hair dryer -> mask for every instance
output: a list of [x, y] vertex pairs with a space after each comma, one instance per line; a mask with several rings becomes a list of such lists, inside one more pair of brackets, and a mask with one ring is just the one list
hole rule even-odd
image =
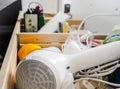
[[46, 48], [39, 50], [34, 51], [25, 57], [25, 59], [19, 63], [16, 72], [16, 85], [17, 89], [61, 89], [61, 85], [64, 80], [67, 73], [74, 73], [81, 70], [86, 69], [109, 62], [116, 60], [119, 58], [120, 58], [120, 42], [118, 41], [119, 42], [114, 42], [110, 43], [100, 46], [89, 49], [77, 54], [71, 55], [63, 55], [58, 49], [53, 47], [51, 48]]

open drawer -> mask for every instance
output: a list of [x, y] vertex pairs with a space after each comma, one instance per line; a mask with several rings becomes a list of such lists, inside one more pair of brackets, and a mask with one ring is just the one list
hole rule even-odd
[[[31, 33], [21, 33], [20, 30], [21, 29], [20, 26], [20, 20], [21, 16], [19, 16], [14, 29], [9, 45], [4, 59], [0, 72], [0, 89], [14, 89], [15, 79], [15, 74], [17, 63], [17, 52], [19, 47], [24, 44], [29, 43], [36, 43], [40, 45], [42, 47], [55, 46], [60, 47], [62, 43], [63, 44], [64, 43], [68, 35], [67, 33], [63, 34], [64, 33], [59, 33], [47, 34]], [[95, 36], [96, 39], [103, 39], [106, 37], [104, 36]]]

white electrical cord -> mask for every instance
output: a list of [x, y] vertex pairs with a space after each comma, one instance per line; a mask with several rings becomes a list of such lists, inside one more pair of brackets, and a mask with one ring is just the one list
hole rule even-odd
[[116, 64], [116, 65], [107, 69], [101, 71], [97, 71], [100, 73], [101, 72], [105, 72], [115, 69], [120, 67], [120, 64]]
[[[118, 64], [119, 63], [119, 61], [115, 61], [105, 65], [101, 66], [101, 68], [97, 68], [97, 70], [95, 69], [95, 71], [92, 71], [93, 74], [90, 74], [90, 72], [88, 74], [84, 72], [84, 74], [82, 75], [80, 74], [75, 76], [75, 78], [80, 78], [80, 79], [77, 79], [74, 82], [77, 82], [82, 80], [93, 80], [93, 81], [101, 82], [107, 84], [107, 85], [115, 86], [115, 87], [120, 87], [120, 84], [112, 83], [104, 80], [101, 80], [101, 79], [97, 79], [98, 77], [103, 77], [103, 76], [106, 76], [114, 72], [116, 69], [120, 67], [120, 64]], [[109, 66], [112, 66], [112, 67], [109, 68], [104, 70], [101, 70], [101, 69], [106, 68], [108, 66], [109, 67]], [[114, 65], [113, 67], [112, 65]], [[116, 65], [115, 65], [116, 64]], [[101, 71], [100, 70], [101, 70]]]
[[78, 34], [77, 35], [79, 39], [79, 36], [81, 28], [85, 22], [86, 21], [92, 17], [97, 16], [120, 16], [120, 14], [116, 14], [108, 13], [95, 13], [97, 14], [90, 15], [84, 18], [78, 27]]
[[[119, 61], [118, 60], [113, 62], [112, 62], [104, 65], [100, 67], [99, 67], [96, 69], [90, 72], [94, 72], [97, 71], [102, 72], [107, 71], [107, 68], [106, 70], [102, 70], [103, 69], [107, 67], [108, 67], [110, 67], [108, 69], [108, 72], [110, 68], [111, 69], [111, 67], [108, 66], [110, 66], [115, 65], [115, 67], [117, 63], [118, 65]], [[101, 69], [102, 71], [100, 71]]]
[[92, 75], [88, 74], [90, 75], [78, 75], [74, 77], [80, 77], [78, 78], [83, 77], [97, 77], [106, 76], [114, 72], [117, 68], [112, 70], [111, 70], [107, 72], [101, 73], [90, 74]]
[[[75, 78], [79, 78], [90, 77], [101, 77], [106, 76], [112, 73], [118, 68], [120, 67], [120, 65], [119, 63], [118, 65], [119, 61], [114, 61], [114, 62], [104, 65], [100, 68], [97, 68], [97, 70], [95, 69], [93, 70], [96, 70], [91, 72], [91, 70], [87, 70], [90, 72], [81, 72], [83, 73], [79, 72], [81, 73], [75, 75]], [[101, 68], [104, 68], [104, 67], [107, 69], [102, 70], [104, 69], [101, 70]], [[106, 68], [107, 66], [108, 68]], [[114, 65], [114, 66], [113, 67], [113, 65]], [[110, 66], [111, 66], [111, 67], [110, 68]]]
[[[80, 71], [80, 73], [85, 74], [97, 72], [105, 72], [118, 67], [120, 66], [120, 64], [117, 64], [120, 62], [118, 60], [113, 62], [100, 66], [97, 67], [99, 68], [92, 69], [89, 71], [85, 71], [87, 72]], [[102, 70], [107, 67], [108, 67], [110, 68], [107, 68], [106, 70]], [[110, 67], [108, 66], [111, 66], [114, 65], [116, 66]], [[103, 71], [100, 71], [101, 70]]]
[[81, 28], [85, 22], [86, 21], [90, 18], [96, 16], [120, 16], [120, 14], [116, 14], [108, 13], [95, 13], [97, 14], [93, 14], [88, 16], [83, 19], [78, 28], [78, 34], [80, 29], [81, 31]]
[[117, 87], [120, 87], [120, 84], [112, 83], [104, 80], [93, 78], [81, 78], [73, 81], [75, 82], [75, 83], [80, 81], [83, 80], [91, 80], [103, 83], [105, 83], [105, 84]]

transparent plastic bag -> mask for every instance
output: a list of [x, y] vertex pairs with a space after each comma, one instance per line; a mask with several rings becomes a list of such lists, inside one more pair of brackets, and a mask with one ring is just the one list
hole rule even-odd
[[83, 30], [83, 31], [79, 33], [84, 35], [80, 36], [79, 36], [77, 31], [72, 31], [68, 37], [65, 42], [65, 44], [63, 44], [62, 49], [63, 54], [72, 54], [81, 52], [90, 48], [91, 48], [93, 36], [91, 32], [87, 30]]

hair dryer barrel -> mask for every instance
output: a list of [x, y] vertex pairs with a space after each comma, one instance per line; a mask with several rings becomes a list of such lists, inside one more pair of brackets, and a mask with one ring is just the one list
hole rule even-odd
[[67, 63], [69, 64], [67, 64], [71, 73], [72, 71], [73, 73], [77, 71], [93, 67], [99, 65], [112, 61], [116, 60], [116, 59], [120, 58], [120, 41], [115, 42], [109, 43], [104, 45], [89, 49], [81, 53], [75, 55], [69, 56], [67, 56], [67, 60], [65, 61], [69, 61]]

